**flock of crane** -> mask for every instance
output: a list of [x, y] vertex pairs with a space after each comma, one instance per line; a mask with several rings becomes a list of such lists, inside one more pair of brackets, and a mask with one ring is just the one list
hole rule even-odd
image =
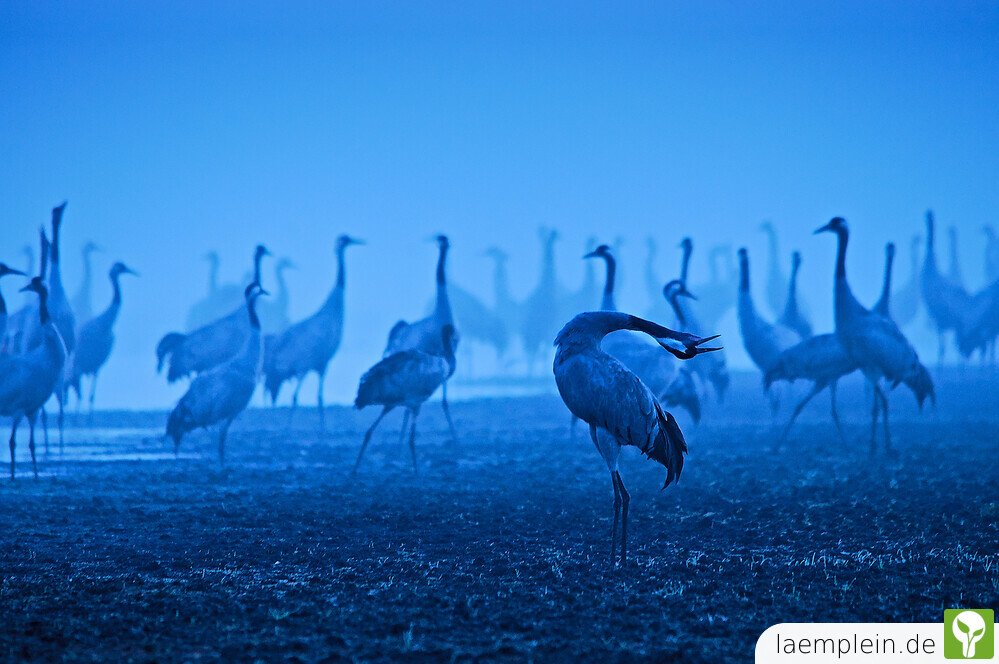
[[[655, 276], [656, 247], [650, 240], [645, 280], [655, 297], [647, 316], [670, 324], [674, 329], [616, 310], [617, 264], [612, 246], [590, 244], [585, 281], [576, 293], [559, 286], [554, 265], [555, 230], [543, 230], [540, 282], [523, 302], [514, 302], [506, 285], [505, 254], [495, 247], [486, 253], [494, 262], [495, 305], [490, 307], [446, 280], [447, 236], [437, 235], [436, 296], [428, 316], [414, 322], [399, 321], [390, 331], [383, 357], [360, 378], [355, 407], [381, 406], [381, 411], [365, 433], [354, 468], [356, 472], [376, 427], [393, 408], [406, 409], [400, 438], [408, 437], [414, 472], [418, 467], [415, 445], [417, 419], [423, 404], [439, 389], [452, 440], [457, 438], [447, 399], [447, 383], [455, 371], [460, 332], [505, 354], [512, 336], [519, 333], [530, 371], [555, 341], [553, 369], [558, 390], [575, 421], [583, 420], [610, 473], [615, 497], [612, 558], [617, 550], [619, 522], [621, 560], [626, 558], [629, 495], [619, 475], [618, 458], [622, 446], [631, 445], [667, 468], [666, 486], [680, 477], [687, 443], [668, 407], [682, 407], [699, 422], [702, 394], [710, 388], [721, 402], [730, 380], [722, 347], [705, 347], [722, 316], [735, 306], [745, 349], [761, 373], [764, 391], [777, 413], [776, 381], [810, 380], [813, 388], [794, 408], [775, 446], [782, 444], [805, 403], [829, 387], [832, 418], [845, 444], [836, 408], [837, 380], [859, 370], [871, 388], [870, 451], [875, 452], [878, 421], [882, 423], [885, 449], [891, 449], [887, 393], [902, 383], [910, 388], [921, 408], [926, 397], [935, 400], [933, 380], [900, 328], [911, 322], [922, 301], [940, 336], [940, 358], [944, 353], [944, 335], [953, 331], [959, 353], [993, 356], [999, 331], [999, 239], [987, 228], [986, 273], [989, 285], [974, 295], [964, 289], [951, 230], [951, 269], [945, 276], [936, 266], [933, 213], [928, 213], [922, 266], [915, 255], [920, 240], [913, 240], [912, 279], [898, 291], [891, 288], [895, 246], [888, 243], [881, 298], [869, 309], [854, 298], [845, 272], [849, 231], [845, 220], [836, 217], [815, 232], [832, 232], [838, 239], [833, 295], [835, 330], [816, 336], [796, 289], [801, 254], [793, 252], [789, 280], [780, 272], [775, 229], [766, 223], [771, 255], [765, 290], [768, 310], [781, 314], [769, 321], [753, 303], [748, 250], [738, 249], [736, 266], [726, 248], [716, 247], [710, 252], [711, 280], [697, 287], [687, 285], [693, 241], [683, 238], [680, 275], [663, 285]], [[217, 255], [212, 254], [208, 296], [190, 308], [186, 332], [167, 333], [156, 346], [157, 368], [171, 382], [191, 377], [189, 387], [168, 417], [166, 432], [177, 450], [184, 435], [198, 428], [217, 427], [219, 459], [224, 460], [226, 435], [234, 419], [247, 407], [262, 377], [265, 392], [275, 403], [285, 382], [293, 383], [291, 419], [304, 377], [316, 373], [320, 429], [325, 430], [323, 391], [327, 369], [340, 344], [344, 324], [345, 252], [362, 241], [342, 234], [335, 245], [336, 279], [328, 297], [313, 315], [292, 325], [287, 314], [288, 290], [281, 273], [292, 264], [284, 259], [276, 264], [277, 297], [268, 299], [260, 270], [268, 249], [257, 245], [245, 287], [219, 287]], [[11, 417], [10, 476], [15, 477], [15, 435], [22, 419], [28, 419], [30, 456], [37, 477], [34, 435], [37, 416], [53, 396], [58, 403], [61, 446], [64, 408], [71, 388], [81, 398], [83, 377], [90, 379], [89, 403], [92, 411], [99, 372], [112, 351], [115, 321], [122, 305], [120, 277], [136, 273], [120, 261], [111, 267], [112, 301], [98, 316], [90, 309], [90, 242], [84, 247], [85, 271], [79, 294], [70, 301], [62, 284], [59, 235], [66, 203], [52, 210], [51, 238], [41, 229], [38, 273], [22, 288], [32, 299], [10, 316], [0, 294], [0, 415]], [[598, 293], [593, 261], [603, 261], [605, 271], [603, 293]], [[26, 273], [0, 263], [0, 276], [33, 274], [33, 252]]]

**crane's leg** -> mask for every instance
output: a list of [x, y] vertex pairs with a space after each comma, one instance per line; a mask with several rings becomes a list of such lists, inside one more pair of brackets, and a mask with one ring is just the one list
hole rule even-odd
[[223, 423], [219, 433], [219, 439], [218, 444], [219, 448], [219, 458], [220, 466], [224, 464], [224, 458], [225, 442], [229, 428], [233, 420], [229, 419]]
[[37, 414], [33, 413], [28, 415], [29, 433], [29, 448], [32, 464], [34, 477], [37, 481], [38, 475], [34, 435], [35, 426]]
[[324, 435], [326, 432], [324, 409], [324, 395], [323, 397], [324, 385], [325, 371], [318, 373], [318, 387], [317, 398], [319, 421], [320, 429], [320, 433]]
[[59, 440], [59, 451], [60, 457], [63, 453], [64, 439], [63, 428], [64, 430], [64, 411], [65, 389], [61, 384], [57, 388], [57, 400], [59, 408], [57, 424], [58, 422]]
[[404, 418], [400, 432], [399, 441], [400, 449], [405, 439], [405, 435], [407, 432], [411, 414], [410, 410], [407, 408], [404, 412]]
[[847, 445], [845, 436], [838, 416], [837, 407], [837, 389], [838, 381], [834, 380], [830, 385], [831, 407], [831, 414], [844, 447]]
[[621, 494], [622, 504], [621, 509], [622, 511], [621, 516], [622, 520], [621, 527], [621, 565], [625, 565], [627, 558], [627, 534], [628, 516], [630, 500], [630, 495], [626, 489], [620, 476], [619, 472], [615, 471], [617, 477], [617, 481]]
[[386, 405], [366, 433], [356, 461], [352, 471], [352, 475], [355, 475], [367, 446], [375, 429], [380, 422], [389, 411], [390, 409]]
[[45, 454], [48, 455], [49, 453], [49, 440], [47, 420], [47, 413], [43, 405], [41, 409], [41, 419], [43, 427], [44, 437], [44, 442]]
[[415, 439], [416, 425], [419, 412], [419, 406], [413, 412], [411, 420], [410, 429], [409, 445], [411, 453], [413, 465], [414, 474], [418, 473], [417, 459], [415, 445]]
[[10, 479], [13, 480], [15, 476], [15, 442], [16, 432], [21, 419], [21, 415], [15, 415], [13, 419], [11, 433], [9, 441], [10, 463]]
[[888, 416], [888, 402], [887, 395], [876, 385], [876, 392], [880, 399], [883, 416], [883, 428], [885, 440], [884, 444], [886, 452], [893, 452], [889, 427]]
[[442, 386], [442, 407], [448, 423], [450, 435], [452, 442], [457, 442], [457, 436], [450, 412], [447, 400], [447, 381], [445, 381]]
[[92, 375], [89, 398], [88, 428], [93, 426], [93, 420], [94, 406], [98, 373], [96, 372]]
[[294, 416], [298, 403], [298, 395], [303, 381], [303, 377], [299, 377], [296, 382], [296, 386], [293, 392], [292, 399], [292, 404], [289, 413], [289, 417], [287, 426], [289, 430], [291, 429]]
[[786, 440], [794, 422], [807, 403], [825, 387], [816, 383], [805, 397], [795, 407], [790, 418], [783, 431], [777, 445], [774, 449], [777, 450]]
[[611, 564], [613, 564], [617, 545], [617, 537], [618, 525], [621, 519], [624, 492], [623, 487], [620, 483], [620, 477], [618, 473], [618, 458], [620, 451], [620, 445], [615, 441], [601, 443], [596, 426], [590, 424], [590, 436], [599, 453], [607, 465], [610, 472], [614, 491], [614, 516], [612, 524], [611, 553]]
[[612, 534], [610, 552], [610, 562], [612, 566], [615, 562], [618, 536], [618, 527], [619, 523], [621, 506], [622, 502], [621, 493], [618, 482], [618, 474], [615, 472], [610, 472], [611, 476], [614, 493], [614, 517], [612, 527]]

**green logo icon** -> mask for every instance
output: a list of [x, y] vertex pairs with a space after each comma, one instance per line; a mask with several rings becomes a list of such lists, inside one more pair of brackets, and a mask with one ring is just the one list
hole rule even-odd
[[994, 655], [994, 612], [990, 609], [945, 609], [944, 641], [944, 654], [946, 659], [992, 659]]

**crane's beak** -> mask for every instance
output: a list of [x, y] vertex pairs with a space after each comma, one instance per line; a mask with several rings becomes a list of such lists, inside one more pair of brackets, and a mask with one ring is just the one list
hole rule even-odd
[[348, 244], [359, 245], [363, 245], [367, 244], [366, 241], [358, 239], [352, 237], [348, 237]]
[[11, 274], [23, 276], [28, 276], [23, 272], [19, 270], [11, 268], [7, 268], [6, 274]]
[[123, 271], [123, 273], [130, 274], [134, 276], [138, 277], [142, 276], [136, 271], [130, 268], [126, 267]]
[[827, 224], [815, 230], [813, 234], [818, 234], [822, 232], [830, 231], [832, 230], [830, 224]]
[[589, 258], [596, 257], [600, 256], [599, 252], [595, 250], [588, 253], [583, 256], [584, 259]]
[[677, 295], [686, 297], [695, 301], [699, 300], [696, 296], [684, 287], [680, 289], [682, 290], [677, 291]]

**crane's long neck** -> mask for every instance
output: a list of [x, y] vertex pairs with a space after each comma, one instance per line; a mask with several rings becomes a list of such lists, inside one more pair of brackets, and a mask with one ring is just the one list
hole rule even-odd
[[798, 272], [800, 268], [800, 261], [796, 256], [792, 263], [792, 268], [789, 283], [787, 299], [785, 307], [785, 313], [791, 313], [797, 310], [796, 287]]
[[542, 283], [553, 285], [556, 279], [555, 274], [554, 243], [556, 241], [551, 237], [546, 240], [542, 260]]
[[749, 260], [747, 256], [740, 255], [740, 274], [739, 281], [738, 312], [740, 325], [744, 325], [756, 319], [756, 315], [755, 306], [752, 300], [750, 285]]
[[686, 286], [690, 259], [692, 254], [692, 244], [688, 242], [683, 245], [683, 252], [680, 279]]
[[682, 308], [679, 304], [678, 297], [678, 291], [675, 289], [668, 294], [667, 298], [671, 305], [681, 328], [687, 328], [687, 320]]
[[48, 294], [42, 291], [39, 295], [39, 318], [40, 322], [43, 327], [47, 325], [51, 322], [51, 317], [47, 306], [48, 300]]
[[[690, 339], [686, 336], [647, 320], [621, 312], [602, 311], [582, 313], [568, 323], [556, 337], [556, 343], [559, 347], [559, 358], [567, 354], [597, 350], [604, 336], [618, 330], [630, 330], [645, 333], [658, 340], [669, 339], [683, 344], [683, 339]], [[560, 361], [557, 357], [556, 362]]]
[[121, 276], [117, 273], [113, 273], [110, 279], [111, 279], [113, 291], [113, 295], [111, 304], [109, 308], [113, 313], [116, 316], [121, 306], [122, 298], [119, 280]]
[[606, 262], [606, 277], [601, 306], [602, 310], [607, 311], [616, 311], [616, 307], [614, 299], [614, 287], [616, 268], [616, 262], [612, 255], [606, 254], [602, 256]]
[[261, 264], [263, 253], [259, 251], [255, 253], [254, 260], [254, 279], [255, 283], [260, 284], [261, 282]]
[[219, 262], [217, 258], [214, 257], [210, 259], [210, 266], [208, 286], [208, 290], [209, 294], [215, 294], [218, 290], [218, 282]]
[[926, 252], [924, 258], [924, 270], [928, 270], [934, 273], [938, 273], [938, 269], [936, 261], [934, 244], [935, 228], [934, 216], [928, 212], [926, 219], [927, 232], [926, 247]]
[[256, 310], [256, 296], [247, 299], [247, 309], [250, 325], [250, 333], [239, 355], [232, 361], [257, 375], [261, 367], [262, 355], [260, 322]]
[[[344, 304], [345, 280], [345, 271], [344, 248], [339, 246], [336, 251], [337, 265], [337, 275], [335, 284], [323, 305], [323, 310], [328, 312], [335, 311], [342, 311]], [[342, 326], [342, 317], [340, 324]]]
[[837, 326], [839, 326], [841, 317], [848, 314], [854, 309], [864, 309], [853, 295], [846, 276], [846, 253], [849, 236], [847, 228], [839, 228], [835, 230], [838, 238], [838, 244], [835, 273], [834, 300], [834, 308], [837, 320]]
[[451, 317], [451, 310], [448, 296], [445, 269], [447, 250], [446, 246], [442, 246], [439, 253], [436, 272], [436, 293], [435, 314], [440, 320], [449, 321]]
[[949, 233], [950, 262], [949, 271], [950, 278], [956, 282], [960, 283], [962, 279], [958, 255], [958, 247], [956, 231], [954, 228], [950, 228]]
[[892, 274], [894, 255], [893, 251], [888, 250], [886, 254], [886, 261], [884, 270], [882, 291], [878, 303], [878, 309], [887, 313], [890, 301]]
[[496, 257], [495, 262], [493, 275], [494, 287], [494, 296], [496, 306], [501, 306], [505, 303], [510, 302], [508, 279], [505, 262], [502, 258]]

